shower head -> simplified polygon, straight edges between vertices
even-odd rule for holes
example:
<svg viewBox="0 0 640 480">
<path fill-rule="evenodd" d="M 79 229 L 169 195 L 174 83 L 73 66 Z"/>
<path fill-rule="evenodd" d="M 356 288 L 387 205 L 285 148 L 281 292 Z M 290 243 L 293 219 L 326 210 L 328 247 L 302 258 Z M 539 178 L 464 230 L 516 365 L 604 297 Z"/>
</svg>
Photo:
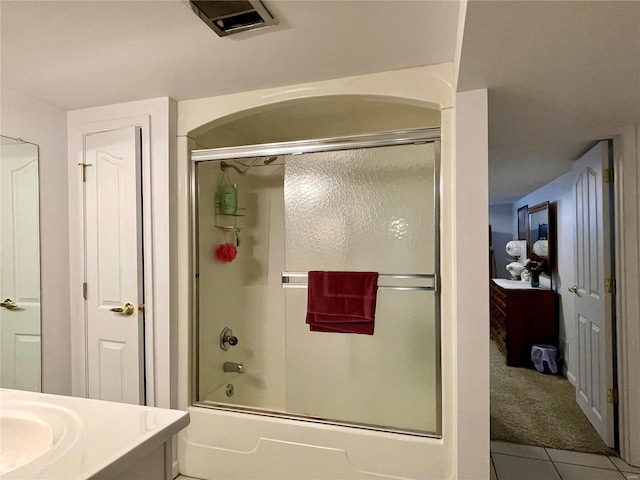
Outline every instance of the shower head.
<svg viewBox="0 0 640 480">
<path fill-rule="evenodd" d="M 220 167 L 223 172 L 230 168 L 231 168 L 237 171 L 239 175 L 244 176 L 262 157 L 256 157 L 253 162 L 249 165 L 245 165 L 240 162 L 239 163 L 246 168 L 242 170 L 237 166 L 233 164 L 223 161 L 220 162 Z M 272 163 L 278 159 L 278 156 L 272 156 L 264 159 L 263 161 L 263 165 L 268 165 Z M 237 162 L 237 160 L 233 160 L 233 161 Z"/>
</svg>

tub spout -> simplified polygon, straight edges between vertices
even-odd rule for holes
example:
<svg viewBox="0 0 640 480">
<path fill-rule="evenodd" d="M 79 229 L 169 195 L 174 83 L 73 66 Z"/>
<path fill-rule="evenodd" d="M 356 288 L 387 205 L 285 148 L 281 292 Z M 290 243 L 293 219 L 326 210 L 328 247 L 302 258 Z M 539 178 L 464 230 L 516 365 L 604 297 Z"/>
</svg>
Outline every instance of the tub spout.
<svg viewBox="0 0 640 480">
<path fill-rule="evenodd" d="M 244 373 L 244 367 L 242 363 L 228 362 L 224 362 L 223 367 L 224 372 L 229 372 Z"/>
</svg>

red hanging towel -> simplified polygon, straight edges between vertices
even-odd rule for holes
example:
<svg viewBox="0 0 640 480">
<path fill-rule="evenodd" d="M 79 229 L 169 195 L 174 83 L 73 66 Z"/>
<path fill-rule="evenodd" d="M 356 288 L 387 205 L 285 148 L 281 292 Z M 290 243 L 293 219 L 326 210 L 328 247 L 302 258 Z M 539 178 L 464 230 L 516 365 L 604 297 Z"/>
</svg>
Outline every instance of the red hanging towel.
<svg viewBox="0 0 640 480">
<path fill-rule="evenodd" d="M 308 299 L 306 323 L 310 324 L 310 330 L 315 331 L 344 333 L 353 333 L 373 335 L 377 294 L 377 288 L 378 272 L 341 272 L 309 271 L 308 276 Z"/>
</svg>

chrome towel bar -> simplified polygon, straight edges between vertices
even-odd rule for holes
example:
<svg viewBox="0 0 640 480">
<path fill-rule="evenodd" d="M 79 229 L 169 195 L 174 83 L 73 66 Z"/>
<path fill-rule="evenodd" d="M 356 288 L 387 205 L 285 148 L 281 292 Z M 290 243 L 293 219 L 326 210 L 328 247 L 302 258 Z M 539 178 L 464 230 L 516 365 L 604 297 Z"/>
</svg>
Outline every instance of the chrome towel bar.
<svg viewBox="0 0 640 480">
<path fill-rule="evenodd" d="M 437 278 L 436 274 L 390 274 L 380 273 L 379 277 L 399 279 L 420 279 L 433 280 L 433 285 L 378 285 L 378 289 L 386 289 L 406 291 L 437 291 Z M 282 272 L 282 288 L 307 288 L 307 284 L 302 282 L 292 282 L 291 279 L 305 279 L 309 276 L 307 272 Z"/>
</svg>

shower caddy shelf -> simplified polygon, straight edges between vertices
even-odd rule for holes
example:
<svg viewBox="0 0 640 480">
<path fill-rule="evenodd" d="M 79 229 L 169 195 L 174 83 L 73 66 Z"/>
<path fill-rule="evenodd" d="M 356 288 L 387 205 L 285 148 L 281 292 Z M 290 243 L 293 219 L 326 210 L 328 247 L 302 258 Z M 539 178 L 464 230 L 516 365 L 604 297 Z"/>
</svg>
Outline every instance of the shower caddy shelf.
<svg viewBox="0 0 640 480">
<path fill-rule="evenodd" d="M 221 213 L 216 208 L 215 217 L 216 215 L 215 223 L 215 227 L 222 230 L 226 232 L 240 232 L 243 228 L 238 226 L 238 218 L 242 217 L 246 217 L 246 213 L 237 213 L 229 214 Z M 237 211 L 242 211 L 247 210 L 244 208 L 238 206 Z M 226 219 L 227 220 L 220 220 L 220 216 Z M 227 224 L 233 222 L 233 225 Z"/>
</svg>

